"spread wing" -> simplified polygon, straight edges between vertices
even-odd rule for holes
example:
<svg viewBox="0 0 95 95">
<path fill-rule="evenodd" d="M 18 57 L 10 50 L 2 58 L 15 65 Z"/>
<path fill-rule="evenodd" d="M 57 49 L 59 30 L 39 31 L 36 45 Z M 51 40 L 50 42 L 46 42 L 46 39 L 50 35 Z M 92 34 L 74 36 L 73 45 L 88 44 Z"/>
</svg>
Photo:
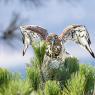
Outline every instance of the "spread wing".
<svg viewBox="0 0 95 95">
<path fill-rule="evenodd" d="M 83 25 L 68 25 L 70 26 L 66 27 L 59 37 L 61 40 L 65 40 L 66 36 L 68 40 L 68 38 L 70 33 L 76 28 L 81 26 Z"/>
<path fill-rule="evenodd" d="M 95 55 L 91 48 L 91 42 L 89 34 L 85 26 L 83 25 L 71 25 L 67 27 L 67 29 L 66 27 L 62 33 L 59 37 L 60 39 L 65 41 L 66 43 L 67 40 L 71 40 L 78 44 L 83 48 L 90 53 L 93 58 L 95 58 Z"/>
<path fill-rule="evenodd" d="M 26 25 L 24 26 L 20 26 L 21 32 L 23 37 L 22 38 L 24 46 L 23 52 L 23 56 L 24 55 L 29 45 L 33 43 L 32 42 L 38 41 L 41 40 L 46 40 L 46 38 L 48 35 L 48 34 L 47 30 L 39 26 L 33 25 Z"/>
</svg>

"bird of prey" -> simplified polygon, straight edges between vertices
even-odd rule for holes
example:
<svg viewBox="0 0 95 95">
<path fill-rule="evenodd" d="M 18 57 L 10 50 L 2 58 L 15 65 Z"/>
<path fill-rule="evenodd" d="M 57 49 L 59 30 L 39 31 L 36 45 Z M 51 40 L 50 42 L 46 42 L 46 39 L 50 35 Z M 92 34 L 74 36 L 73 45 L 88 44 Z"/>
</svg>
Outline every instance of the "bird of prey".
<svg viewBox="0 0 95 95">
<path fill-rule="evenodd" d="M 31 44 L 35 41 L 41 40 L 39 41 L 43 40 L 45 41 L 47 45 L 46 46 L 46 51 L 44 56 L 43 63 L 41 65 L 41 69 L 44 83 L 47 80 L 51 79 L 55 76 L 55 72 L 54 71 L 59 69 L 60 68 L 64 66 L 64 62 L 65 58 L 70 57 L 72 56 L 68 53 L 66 51 L 64 47 L 64 43 L 65 43 L 69 40 L 71 40 L 78 44 L 91 54 L 92 57 L 95 58 L 95 55 L 90 46 L 91 44 L 91 43 L 90 39 L 89 34 L 85 26 L 81 25 L 70 25 L 66 28 L 64 30 L 60 35 L 58 35 L 54 33 L 52 33 L 48 34 L 47 30 L 39 26 L 35 25 L 25 25 L 20 27 L 22 35 L 23 35 L 22 39 L 23 39 L 24 48 L 23 50 L 23 54 L 24 56 L 27 49 L 30 46 L 28 45 L 33 45 Z"/>
<path fill-rule="evenodd" d="M 56 58 L 61 56 L 61 57 L 65 55 L 62 53 L 66 52 L 64 53 L 66 54 L 68 55 L 69 54 L 65 51 L 64 46 L 64 42 L 65 43 L 69 40 L 71 40 L 78 44 L 91 54 L 92 57 L 95 58 L 95 55 L 91 48 L 91 43 L 89 34 L 85 26 L 83 25 L 70 25 L 64 29 L 64 31 L 59 35 L 58 35 L 54 33 L 52 33 L 48 34 L 47 30 L 40 26 L 34 25 L 23 25 L 25 26 L 20 26 L 21 32 L 23 36 L 22 38 L 23 40 L 24 47 L 23 51 L 23 55 L 25 55 L 25 53 L 29 45 L 33 44 L 32 43 L 35 39 L 38 40 L 35 38 L 39 38 L 40 40 L 44 40 L 48 45 L 47 44 L 46 55 L 47 56 L 51 58 Z"/>
</svg>

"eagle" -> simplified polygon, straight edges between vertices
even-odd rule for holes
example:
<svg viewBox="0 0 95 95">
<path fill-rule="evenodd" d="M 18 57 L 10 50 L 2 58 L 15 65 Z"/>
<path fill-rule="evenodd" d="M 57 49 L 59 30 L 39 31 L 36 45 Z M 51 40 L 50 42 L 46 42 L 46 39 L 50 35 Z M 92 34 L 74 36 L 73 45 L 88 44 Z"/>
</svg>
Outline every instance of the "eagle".
<svg viewBox="0 0 95 95">
<path fill-rule="evenodd" d="M 23 52 L 23 56 L 25 55 L 26 51 L 30 44 L 31 46 L 33 42 L 39 40 L 44 40 L 47 44 L 46 52 L 45 56 L 51 59 L 54 59 L 59 58 L 63 59 L 70 56 L 71 55 L 67 52 L 66 51 L 64 47 L 64 44 L 68 41 L 70 40 L 74 42 L 79 45 L 87 51 L 88 51 L 93 58 L 95 58 L 95 55 L 91 48 L 91 42 L 89 34 L 85 26 L 83 25 L 70 25 L 64 29 L 62 33 L 59 35 L 55 34 L 57 33 L 52 33 L 48 34 L 48 31 L 42 27 L 37 25 L 22 25 L 24 26 L 20 26 L 21 31 L 22 35 L 23 44 L 24 44 Z"/>
<path fill-rule="evenodd" d="M 65 50 L 64 45 L 66 42 L 70 40 L 74 42 L 79 45 L 87 51 L 88 51 L 93 58 L 95 58 L 95 55 L 91 48 L 91 42 L 89 34 L 85 26 L 83 25 L 70 25 L 64 29 L 62 33 L 59 35 L 55 34 L 57 33 L 52 33 L 48 34 L 47 30 L 40 26 L 36 25 L 23 25 L 25 26 L 20 26 L 21 32 L 22 34 L 22 38 L 24 46 L 23 50 L 23 54 L 24 56 L 26 52 L 28 47 L 30 46 L 28 45 L 32 45 L 33 42 L 38 41 L 43 41 L 43 40 L 45 41 L 47 45 L 46 44 L 46 49 L 43 61 L 41 68 L 43 75 L 44 81 L 51 79 L 51 78 L 56 74 L 52 72 L 57 69 L 58 69 L 63 66 L 65 65 L 63 64 L 65 59 L 69 57 L 71 57 L 71 55 Z"/>
</svg>

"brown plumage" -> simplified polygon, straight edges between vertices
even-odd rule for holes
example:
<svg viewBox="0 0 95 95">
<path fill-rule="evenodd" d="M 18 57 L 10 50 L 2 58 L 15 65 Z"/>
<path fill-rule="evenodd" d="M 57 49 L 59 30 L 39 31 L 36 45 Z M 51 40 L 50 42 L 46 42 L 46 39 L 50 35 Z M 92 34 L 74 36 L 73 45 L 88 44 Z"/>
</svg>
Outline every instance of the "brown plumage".
<svg viewBox="0 0 95 95">
<path fill-rule="evenodd" d="M 51 33 L 49 36 L 47 30 L 39 26 L 33 25 L 25 25 L 27 26 L 22 26 L 20 27 L 22 32 L 23 38 L 24 39 L 23 42 L 25 46 L 24 49 L 23 54 L 25 54 L 26 50 L 30 44 L 32 44 L 33 41 L 35 41 L 34 39 L 36 38 L 39 38 L 42 40 L 46 41 L 47 45 L 48 43 L 46 51 L 47 56 L 54 58 L 57 58 L 60 54 L 61 52 L 62 54 L 62 47 L 64 43 L 63 44 L 63 39 L 66 43 L 66 41 L 71 40 L 78 44 L 88 51 L 92 56 L 94 59 L 95 57 L 95 55 L 92 50 L 90 46 L 91 42 L 90 39 L 89 34 L 85 26 L 81 25 L 71 25 L 64 29 L 64 30 L 59 36 L 54 33 Z M 36 40 L 36 41 L 38 40 L 36 39 Z"/>
<path fill-rule="evenodd" d="M 60 40 L 64 39 L 64 36 L 69 32 L 70 32 L 76 28 L 81 26 L 83 25 L 71 25 L 67 27 L 66 27 L 62 33 L 60 34 L 62 35 L 59 35 Z"/>
</svg>

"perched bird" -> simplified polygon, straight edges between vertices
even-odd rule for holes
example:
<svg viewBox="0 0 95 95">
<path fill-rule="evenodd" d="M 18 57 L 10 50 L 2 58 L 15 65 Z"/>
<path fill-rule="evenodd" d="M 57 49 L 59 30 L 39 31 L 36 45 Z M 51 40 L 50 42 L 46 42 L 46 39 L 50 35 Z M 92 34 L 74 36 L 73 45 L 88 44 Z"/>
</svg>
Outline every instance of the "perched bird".
<svg viewBox="0 0 95 95">
<path fill-rule="evenodd" d="M 22 39 L 23 39 L 24 48 L 23 50 L 23 54 L 24 56 L 27 49 L 29 46 L 30 44 L 31 46 L 34 41 L 43 40 L 45 41 L 47 45 L 46 50 L 43 61 L 41 68 L 43 76 L 44 81 L 51 79 L 55 76 L 55 72 L 54 71 L 64 66 L 64 62 L 65 58 L 70 57 L 72 56 L 68 53 L 66 51 L 64 47 L 64 43 L 68 41 L 69 40 L 71 40 L 78 44 L 88 51 L 92 56 L 94 59 L 95 57 L 95 56 L 91 48 L 90 47 L 91 43 L 90 39 L 89 34 L 85 26 L 81 25 L 71 25 L 64 29 L 65 30 L 61 33 L 62 34 L 58 36 L 58 35 L 54 33 L 50 33 L 49 36 L 47 30 L 39 26 L 31 25 L 25 25 L 27 26 L 22 26 L 20 27 L 22 35 L 23 35 Z"/>
<path fill-rule="evenodd" d="M 63 54 L 65 51 L 65 54 L 69 55 L 68 54 L 65 50 L 64 47 L 64 43 L 68 41 L 69 40 L 71 40 L 78 44 L 90 53 L 93 58 L 95 58 L 95 55 L 90 46 L 91 44 L 91 43 L 90 39 L 89 34 L 85 26 L 81 25 L 71 25 L 64 29 L 65 30 L 61 33 L 62 34 L 58 36 L 57 34 L 53 33 L 52 32 L 49 36 L 47 30 L 39 26 L 33 25 L 26 25 L 24 26 L 20 26 L 21 32 L 23 36 L 22 38 L 23 40 L 24 47 L 23 51 L 23 55 L 24 55 L 29 45 L 33 43 L 32 42 L 36 40 L 37 42 L 37 39 L 44 40 L 45 40 L 47 44 L 46 55 L 51 58 L 63 57 L 64 56 Z"/>
</svg>

